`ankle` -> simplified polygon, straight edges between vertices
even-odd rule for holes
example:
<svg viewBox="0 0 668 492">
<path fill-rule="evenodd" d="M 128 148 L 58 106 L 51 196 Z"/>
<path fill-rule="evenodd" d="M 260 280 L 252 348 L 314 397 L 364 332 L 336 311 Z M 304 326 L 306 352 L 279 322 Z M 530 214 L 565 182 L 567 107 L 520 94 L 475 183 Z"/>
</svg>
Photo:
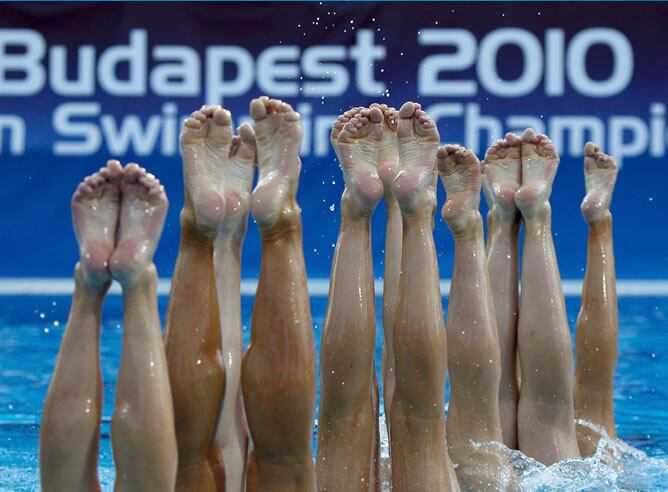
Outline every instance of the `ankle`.
<svg viewBox="0 0 668 492">
<path fill-rule="evenodd" d="M 357 223 L 366 224 L 370 223 L 370 219 L 373 212 L 373 209 L 366 208 L 355 201 L 350 192 L 346 189 L 343 194 L 340 203 L 342 224 L 345 223 Z"/>
<path fill-rule="evenodd" d="M 521 210 L 522 217 L 526 227 L 536 226 L 550 221 L 551 215 L 551 206 L 549 201 L 543 201 L 532 205 L 524 207 Z"/>
<path fill-rule="evenodd" d="M 132 271 L 126 271 L 121 274 L 123 275 L 115 275 L 114 279 L 118 281 L 125 294 L 131 293 L 136 290 L 144 290 L 151 287 L 157 288 L 158 277 L 157 276 L 157 270 L 155 266 L 151 261 L 150 263 L 139 266 Z"/>
<path fill-rule="evenodd" d="M 87 273 L 80 260 L 75 266 L 74 276 L 75 286 L 88 294 L 95 296 L 104 296 L 108 290 L 111 284 L 111 275 L 103 279 L 96 278 Z"/>
<path fill-rule="evenodd" d="M 457 219 L 451 219 L 446 223 L 450 229 L 454 239 L 457 241 L 482 240 L 483 236 L 483 228 L 482 217 L 478 210 L 469 210 L 464 217 L 463 215 Z"/>
<path fill-rule="evenodd" d="M 522 216 L 518 208 L 514 207 L 511 209 L 503 209 L 495 204 L 490 211 L 493 223 L 503 227 L 515 227 L 519 228 L 521 222 Z"/>
<path fill-rule="evenodd" d="M 181 211 L 180 216 L 180 221 L 182 237 L 186 236 L 195 241 L 205 244 L 213 244 L 215 238 L 218 232 L 214 229 L 210 229 L 199 226 L 196 220 L 194 209 L 190 206 L 186 204 Z"/>
<path fill-rule="evenodd" d="M 295 199 L 292 199 L 281 206 L 277 213 L 273 214 L 272 219 L 263 221 L 256 219 L 263 241 L 268 241 L 289 236 L 296 234 L 301 234 L 302 225 L 301 222 L 301 210 Z"/>
<path fill-rule="evenodd" d="M 601 211 L 595 211 L 587 210 L 583 208 L 582 212 L 584 218 L 586 222 L 592 230 L 602 229 L 610 225 L 612 221 L 612 216 L 609 210 L 605 209 Z"/>
</svg>

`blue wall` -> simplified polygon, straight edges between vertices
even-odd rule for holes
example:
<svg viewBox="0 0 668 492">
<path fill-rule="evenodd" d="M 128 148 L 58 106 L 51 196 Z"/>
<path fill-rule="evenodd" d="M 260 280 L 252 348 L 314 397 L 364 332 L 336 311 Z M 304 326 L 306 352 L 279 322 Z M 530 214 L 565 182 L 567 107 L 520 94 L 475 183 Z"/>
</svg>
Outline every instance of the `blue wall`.
<svg viewBox="0 0 668 492">
<path fill-rule="evenodd" d="M 560 146 L 563 156 L 553 195 L 555 237 L 563 278 L 580 278 L 585 264 L 586 229 L 578 208 L 584 192 L 581 151 L 585 138 L 594 138 L 623 162 L 613 205 L 618 276 L 622 278 L 659 278 L 668 277 L 667 195 L 666 136 L 668 4 L 558 3 L 323 3 L 280 4 L 33 4 L 0 4 L 0 225 L 5 238 L 0 244 L 0 276 L 69 276 L 77 256 L 69 212 L 69 198 L 78 181 L 112 157 L 145 165 L 165 183 L 172 205 L 156 260 L 162 276 L 170 275 L 179 243 L 178 212 L 182 204 L 180 160 L 176 146 L 180 118 L 205 102 L 222 103 L 233 112 L 237 123 L 248 113 L 249 99 L 264 94 L 285 99 L 302 111 L 306 135 L 300 196 L 303 211 L 307 265 L 311 277 L 328 276 L 337 231 L 342 178 L 327 139 L 326 124 L 348 107 L 382 100 L 398 107 L 406 100 L 418 100 L 437 118 L 442 140 L 482 148 L 505 131 L 543 124 Z M 453 251 L 448 229 L 439 218 L 435 232 L 442 277 L 450 277 Z M 244 277 L 253 277 L 259 270 L 260 247 L 257 229 L 251 224 L 244 251 Z M 382 275 L 384 208 L 380 206 L 374 220 L 374 254 L 378 275 Z"/>
</svg>

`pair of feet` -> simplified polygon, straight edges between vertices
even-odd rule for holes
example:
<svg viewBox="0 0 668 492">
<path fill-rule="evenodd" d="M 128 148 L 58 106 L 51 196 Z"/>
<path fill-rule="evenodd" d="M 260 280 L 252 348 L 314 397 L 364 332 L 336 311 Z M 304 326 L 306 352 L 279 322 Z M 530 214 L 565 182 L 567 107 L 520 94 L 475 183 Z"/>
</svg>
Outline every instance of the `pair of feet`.
<svg viewBox="0 0 668 492">
<path fill-rule="evenodd" d="M 473 152 L 455 145 L 447 145 L 438 150 L 437 166 L 444 183 L 448 198 L 443 210 L 443 216 L 450 227 L 455 237 L 464 235 L 471 230 L 479 213 L 480 190 L 482 185 L 487 200 L 494 217 L 498 220 L 513 222 L 517 220 L 520 211 L 528 220 L 546 209 L 559 162 L 559 156 L 553 143 L 544 135 L 537 135 L 532 129 L 527 129 L 521 137 L 509 132 L 505 139 L 498 141 L 489 148 L 482 166 Z"/>
<path fill-rule="evenodd" d="M 331 140 L 343 171 L 346 186 L 342 202 L 342 212 L 356 217 L 369 218 L 384 194 L 388 202 L 397 201 L 404 215 L 425 215 L 431 217 L 436 203 L 434 161 L 440 138 L 435 124 L 421 108 L 420 103 L 406 102 L 399 111 L 385 105 L 373 104 L 368 108 L 356 107 L 339 116 L 332 129 Z"/>
<path fill-rule="evenodd" d="M 133 163 L 123 168 L 118 161 L 110 160 L 105 167 L 84 179 L 78 186 L 72 198 L 72 210 L 74 227 L 80 250 L 80 264 L 84 282 L 92 288 L 105 288 L 113 277 L 125 288 L 131 288 L 150 265 L 163 227 L 168 204 L 164 188 L 157 179 L 143 168 Z"/>
<path fill-rule="evenodd" d="M 220 106 L 205 106 L 191 114 L 184 125 L 180 140 L 183 165 L 186 199 L 182 215 L 182 225 L 205 240 L 212 240 L 216 237 L 240 240 L 245 232 L 249 208 L 264 235 L 293 227 L 296 215 L 289 212 L 297 212 L 296 195 L 301 164 L 299 157 L 302 133 L 300 117 L 290 105 L 279 100 L 262 97 L 252 101 L 250 105 L 253 126 L 246 123 L 237 128 L 237 135 L 233 135 L 231 113 Z M 256 162 L 259 169 L 259 178 L 256 188 L 251 192 Z"/>
<path fill-rule="evenodd" d="M 510 133 L 489 148 L 482 166 L 482 186 L 489 206 L 495 218 L 502 220 L 517 220 L 520 211 L 525 218 L 530 218 L 547 206 L 559 162 L 559 156 L 556 148 L 546 135 L 537 135 L 532 129 L 528 129 L 520 136 Z M 608 211 L 618 170 L 614 160 L 602 152 L 600 148 L 590 142 L 585 147 L 585 175 L 586 195 L 581 207 L 586 222 L 591 223 L 602 218 Z"/>
</svg>

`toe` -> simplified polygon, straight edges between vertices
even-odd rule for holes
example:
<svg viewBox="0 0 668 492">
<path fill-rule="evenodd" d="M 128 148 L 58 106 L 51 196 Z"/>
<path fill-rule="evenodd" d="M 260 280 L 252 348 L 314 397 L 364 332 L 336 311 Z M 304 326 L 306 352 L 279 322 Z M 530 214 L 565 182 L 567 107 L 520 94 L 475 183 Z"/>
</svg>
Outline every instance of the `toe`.
<svg viewBox="0 0 668 492">
<path fill-rule="evenodd" d="M 231 158 L 235 156 L 240 146 L 241 141 L 240 136 L 236 135 L 232 137 L 229 149 L 229 157 Z"/>
<path fill-rule="evenodd" d="M 104 170 L 106 170 L 106 177 L 110 182 L 115 183 L 119 182 L 121 180 L 123 173 L 123 168 L 121 164 L 118 160 L 109 160 Z"/>
<path fill-rule="evenodd" d="M 218 105 L 203 105 L 199 111 L 199 112 L 207 118 L 212 118 L 216 112 L 217 111 L 222 107 Z"/>
<path fill-rule="evenodd" d="M 369 111 L 369 115 L 368 117 L 371 124 L 370 133 L 370 137 L 375 140 L 378 141 L 382 139 L 384 130 L 383 126 L 384 116 L 381 110 L 377 107 L 372 107 Z"/>
<path fill-rule="evenodd" d="M 585 156 L 589 157 L 593 157 L 596 153 L 600 151 L 600 149 L 597 145 L 590 141 L 586 145 L 584 150 Z"/>
<path fill-rule="evenodd" d="M 436 161 L 438 172 L 442 175 L 447 173 L 448 162 L 449 158 L 449 153 L 448 146 L 441 146 L 437 151 L 436 158 L 437 156 L 437 163 Z"/>
<path fill-rule="evenodd" d="M 505 137 L 505 142 L 510 146 L 515 146 L 520 145 L 522 141 L 520 137 L 518 135 L 508 132 Z"/>
<path fill-rule="evenodd" d="M 411 102 L 406 102 L 401 108 L 399 112 L 398 133 L 399 138 L 411 138 L 414 134 L 414 124 L 413 117 L 416 109 L 415 104 Z"/>
<path fill-rule="evenodd" d="M 521 139 L 523 143 L 529 143 L 533 144 L 538 143 L 538 137 L 534 130 L 531 128 L 527 128 L 522 135 Z"/>
<path fill-rule="evenodd" d="M 237 132 L 240 138 L 240 145 L 237 154 L 241 159 L 248 160 L 254 160 L 256 152 L 256 145 L 255 134 L 252 128 L 248 123 L 244 123 L 238 128 Z"/>
<path fill-rule="evenodd" d="M 138 164 L 134 163 L 129 163 L 124 170 L 124 183 L 133 183 L 137 182 L 140 177 L 143 173 L 142 174 L 142 169 Z"/>
<path fill-rule="evenodd" d="M 292 123 L 296 122 L 300 120 L 300 115 L 297 111 L 290 110 L 284 114 L 284 120 Z"/>
<path fill-rule="evenodd" d="M 358 138 L 359 128 L 358 129 L 359 122 L 358 118 L 356 117 L 345 124 L 342 129 L 338 137 L 338 143 L 351 143 Z"/>
<path fill-rule="evenodd" d="M 416 104 L 412 102 L 408 102 L 404 103 L 401 107 L 399 111 L 399 117 L 402 119 L 408 119 L 412 118 L 415 112 L 416 108 Z"/>
<path fill-rule="evenodd" d="M 212 114 L 212 120 L 213 124 L 209 134 L 210 137 L 218 146 L 225 147 L 229 145 L 232 139 L 232 121 L 231 114 L 228 110 L 218 107 Z"/>
<path fill-rule="evenodd" d="M 251 101 L 250 108 L 251 117 L 256 121 L 262 120 L 266 117 L 268 113 L 268 109 L 267 105 L 268 99 L 264 97 L 254 99 Z"/>
<path fill-rule="evenodd" d="M 207 119 L 207 115 L 202 111 L 195 111 L 191 113 L 190 118 L 197 120 L 201 123 L 205 123 Z"/>
</svg>

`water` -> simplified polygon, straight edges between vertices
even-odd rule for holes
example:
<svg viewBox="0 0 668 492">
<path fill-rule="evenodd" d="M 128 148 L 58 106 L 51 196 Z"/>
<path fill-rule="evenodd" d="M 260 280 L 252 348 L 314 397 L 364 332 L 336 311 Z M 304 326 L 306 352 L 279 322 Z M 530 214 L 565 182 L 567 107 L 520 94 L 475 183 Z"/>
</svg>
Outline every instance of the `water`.
<svg viewBox="0 0 668 492">
<path fill-rule="evenodd" d="M 565 461 L 549 467 L 538 464 L 516 452 L 508 451 L 520 478 L 522 489 L 527 491 L 668 490 L 668 388 L 663 384 L 668 377 L 668 298 L 621 298 L 620 303 L 619 363 L 616 378 L 615 405 L 618 436 L 624 441 L 612 443 L 591 459 Z M 41 409 L 66 321 L 69 307 L 69 297 L 0 297 L 0 492 L 39 491 L 37 448 Z M 100 475 L 104 490 L 111 490 L 114 475 L 111 449 L 109 420 L 113 410 L 113 397 L 119 361 L 122 321 L 121 297 L 111 296 L 106 300 L 101 341 L 101 355 L 105 397 L 103 412 L 100 464 Z M 316 297 L 311 300 L 317 353 L 326 305 L 326 298 Z M 242 303 L 245 342 L 249 339 L 252 298 L 244 296 Z M 567 298 L 567 306 L 570 323 L 574 325 L 579 303 L 577 298 Z M 376 354 L 377 367 L 380 368 L 381 340 L 382 334 L 379 324 Z M 609 466 L 601 462 L 612 453 L 615 457 L 616 466 Z M 162 296 L 159 300 L 161 314 L 165 312 L 167 298 Z"/>
</svg>

